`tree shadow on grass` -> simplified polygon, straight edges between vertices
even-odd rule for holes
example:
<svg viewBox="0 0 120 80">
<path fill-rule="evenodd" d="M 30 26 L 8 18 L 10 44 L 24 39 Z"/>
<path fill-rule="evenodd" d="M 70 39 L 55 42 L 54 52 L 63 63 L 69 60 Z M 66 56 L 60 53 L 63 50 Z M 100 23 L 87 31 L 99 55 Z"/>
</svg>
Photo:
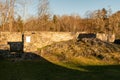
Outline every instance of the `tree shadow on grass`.
<svg viewBox="0 0 120 80">
<path fill-rule="evenodd" d="M 35 53 L 30 52 L 28 53 L 24 53 L 27 55 L 29 54 L 30 56 L 28 58 L 31 56 L 35 56 L 33 57 L 37 59 L 30 59 L 32 60 L 27 59 L 20 61 L 14 62 L 7 60 L 0 60 L 0 80 L 118 80 L 120 75 L 120 65 L 115 65 L 99 66 L 78 66 L 81 68 L 88 70 L 88 72 L 76 70 L 70 69 L 60 66 L 59 66 L 48 61 L 42 57 L 38 55 Z M 2 51 L 0 50 L 0 54 L 2 54 L 1 52 L 5 51 L 4 50 Z"/>
</svg>

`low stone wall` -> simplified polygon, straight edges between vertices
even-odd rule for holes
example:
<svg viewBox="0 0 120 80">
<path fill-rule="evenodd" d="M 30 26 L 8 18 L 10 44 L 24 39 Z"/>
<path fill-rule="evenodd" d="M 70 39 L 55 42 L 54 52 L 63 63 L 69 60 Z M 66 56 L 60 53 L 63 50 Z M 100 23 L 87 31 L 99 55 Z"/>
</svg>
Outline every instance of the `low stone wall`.
<svg viewBox="0 0 120 80">
<path fill-rule="evenodd" d="M 79 37 L 77 36 L 82 33 L 83 35 L 83 32 L 74 33 L 70 32 L 44 32 L 32 31 L 30 32 L 24 32 L 24 38 L 22 38 L 22 33 L 18 32 L 0 32 L 0 49 L 4 49 L 3 48 L 4 45 L 5 49 L 10 49 L 8 43 L 9 42 L 22 42 L 24 39 L 23 45 L 24 43 L 24 49 L 22 49 L 26 52 L 31 52 L 35 51 L 39 48 L 41 48 L 48 45 L 53 44 L 55 42 L 65 41 L 75 38 Z M 100 34 L 96 34 L 96 38 L 101 39 L 101 40 L 106 41 L 113 42 L 115 40 L 115 36 L 114 35 L 108 36 L 104 34 L 98 33 Z"/>
<path fill-rule="evenodd" d="M 0 45 L 5 44 L 7 44 L 7 42 L 11 42 L 22 41 L 22 35 L 21 37 L 22 33 L 18 32 L 0 32 Z"/>
<path fill-rule="evenodd" d="M 115 40 L 115 34 L 110 33 L 112 34 L 99 33 L 94 34 L 94 33 L 81 32 L 77 32 L 76 35 L 77 40 L 78 39 L 87 38 L 96 38 L 106 42 L 114 42 Z"/>
<path fill-rule="evenodd" d="M 63 41 L 67 41 L 68 40 L 73 39 L 74 35 L 71 34 L 71 32 L 40 32 L 34 31 L 36 32 L 31 31 L 33 32 L 24 32 L 24 51 L 28 52 L 35 51 L 39 48 L 41 48 L 47 45 L 49 45 L 55 42 Z M 10 42 L 22 42 L 22 33 L 18 32 L 10 32 L 12 33 L 8 32 L 1 32 L 0 35 L 0 45 L 7 45 L 9 41 Z"/>
<path fill-rule="evenodd" d="M 63 41 L 67 41 L 68 40 L 73 39 L 73 37 L 70 32 L 25 32 L 24 35 L 24 50 L 27 51 L 32 51 L 30 50 L 35 51 L 38 49 L 36 48 L 41 48 L 47 45 L 49 45 L 55 42 Z"/>
<path fill-rule="evenodd" d="M 115 34 L 109 34 L 101 33 L 97 33 L 96 36 L 96 38 L 101 39 L 99 40 L 110 42 L 114 42 L 115 40 Z"/>
</svg>

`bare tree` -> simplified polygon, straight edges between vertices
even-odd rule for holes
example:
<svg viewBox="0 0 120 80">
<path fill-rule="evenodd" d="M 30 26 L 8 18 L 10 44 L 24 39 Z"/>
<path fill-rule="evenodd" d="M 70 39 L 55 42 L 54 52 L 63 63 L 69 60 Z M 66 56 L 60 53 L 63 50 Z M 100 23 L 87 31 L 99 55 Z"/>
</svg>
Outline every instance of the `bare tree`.
<svg viewBox="0 0 120 80">
<path fill-rule="evenodd" d="M 0 14 L 2 18 L 1 23 L 2 21 L 3 32 L 4 30 L 5 24 L 8 23 L 9 25 L 9 29 L 10 33 L 12 30 L 14 18 L 14 8 L 15 0 L 8 0 L 4 1 L 1 1 L 2 4 L 0 8 L 1 12 Z"/>
<path fill-rule="evenodd" d="M 8 16 L 9 22 L 9 30 L 11 33 L 12 30 L 14 18 L 14 8 L 15 0 L 10 0 L 9 5 L 9 12 Z"/>
<path fill-rule="evenodd" d="M 111 16 L 110 15 L 109 22 L 109 26 L 113 34 L 114 33 L 118 32 L 118 29 L 120 25 L 120 11 L 118 11 L 118 12 L 114 14 Z"/>
<path fill-rule="evenodd" d="M 8 16 L 9 12 L 8 14 L 9 10 L 9 5 L 8 0 L 4 1 L 6 2 L 0 1 L 0 12 L 1 22 L 0 20 L 2 27 L 3 32 L 4 30 L 6 21 L 7 23 L 8 21 Z"/>
<path fill-rule="evenodd" d="M 17 3 L 20 7 L 22 12 L 20 12 L 20 13 L 22 17 L 21 19 L 23 19 L 23 28 L 22 32 L 24 32 L 25 24 L 26 19 L 27 21 L 28 15 L 28 8 L 29 6 L 27 5 L 31 4 L 31 0 L 17 0 Z M 18 17 L 19 17 L 19 16 L 18 15 Z"/>
<path fill-rule="evenodd" d="M 38 7 L 38 19 L 39 23 L 38 21 L 39 25 L 41 25 L 41 29 L 44 30 L 46 29 L 44 28 L 48 29 L 47 25 L 49 21 L 48 21 L 50 17 L 49 10 L 49 1 L 47 0 L 39 0 Z"/>
<path fill-rule="evenodd" d="M 49 1 L 47 0 L 39 0 L 38 9 L 38 17 L 42 17 L 49 14 Z"/>
</svg>

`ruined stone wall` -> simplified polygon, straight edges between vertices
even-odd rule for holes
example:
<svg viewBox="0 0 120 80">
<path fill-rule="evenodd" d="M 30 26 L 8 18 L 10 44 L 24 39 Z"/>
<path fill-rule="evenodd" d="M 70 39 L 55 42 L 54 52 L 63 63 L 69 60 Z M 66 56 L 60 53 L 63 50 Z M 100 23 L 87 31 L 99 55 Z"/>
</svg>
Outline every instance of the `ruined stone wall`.
<svg viewBox="0 0 120 80">
<path fill-rule="evenodd" d="M 115 34 L 109 33 L 110 34 L 100 33 L 95 33 L 97 34 L 92 33 L 82 32 L 77 32 L 76 35 L 77 40 L 79 38 L 96 38 L 106 42 L 114 42 L 115 40 Z"/>
<path fill-rule="evenodd" d="M 24 32 L 24 51 L 30 52 L 28 51 L 35 51 L 39 48 L 41 48 L 47 45 L 49 45 L 55 42 L 64 41 L 68 40 L 73 39 L 74 36 L 70 33 L 72 32 L 40 32 L 34 31 L 36 32 Z M 22 42 L 22 33 L 18 32 L 10 32 L 12 33 L 8 32 L 1 32 L 0 35 L 0 46 L 3 45 L 1 46 L 6 45 L 9 46 L 7 45 L 8 43 L 9 42 Z"/>
<path fill-rule="evenodd" d="M 55 42 L 65 41 L 78 37 L 78 33 L 64 32 L 41 32 L 34 31 L 30 32 L 24 32 L 24 39 L 23 37 L 24 43 L 24 51 L 28 52 L 35 51 L 39 48 L 41 48 L 48 45 L 53 44 Z M 9 47 L 8 42 L 22 42 L 22 33 L 18 32 L 0 32 L 0 49 L 8 49 Z M 105 34 L 98 33 L 100 34 L 97 34 L 96 38 L 101 39 L 101 40 L 106 41 L 113 42 L 115 40 L 115 36 L 113 35 L 107 37 Z"/>
<path fill-rule="evenodd" d="M 8 42 L 22 42 L 22 36 L 20 35 L 23 35 L 19 32 L 0 32 L 0 50 L 9 50 L 10 49 L 10 45 L 9 47 Z"/>
<path fill-rule="evenodd" d="M 55 42 L 64 41 L 68 40 L 73 39 L 73 34 L 72 36 L 70 32 L 25 32 L 24 35 L 24 48 L 25 46 L 24 50 L 27 51 L 31 51 L 31 50 L 35 51 L 39 48 L 41 48 L 47 45 L 49 45 Z M 28 37 L 28 42 L 27 40 Z"/>
<path fill-rule="evenodd" d="M 115 34 L 109 34 L 101 33 L 97 33 L 96 36 L 96 38 L 101 39 L 99 40 L 110 42 L 114 42 L 115 40 Z"/>
<path fill-rule="evenodd" d="M 7 42 L 22 41 L 22 36 L 20 35 L 23 35 L 19 32 L 10 32 L 12 33 L 8 32 L 0 32 L 0 45 L 5 44 L 7 44 Z"/>
</svg>

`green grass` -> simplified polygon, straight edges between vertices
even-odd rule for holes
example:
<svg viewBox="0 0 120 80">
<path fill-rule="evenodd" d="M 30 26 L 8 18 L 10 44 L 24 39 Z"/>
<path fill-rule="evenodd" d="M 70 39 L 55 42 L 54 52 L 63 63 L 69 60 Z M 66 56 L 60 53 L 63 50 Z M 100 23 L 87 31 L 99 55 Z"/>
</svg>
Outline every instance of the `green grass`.
<svg viewBox="0 0 120 80">
<path fill-rule="evenodd" d="M 75 65 L 79 68 L 80 68 L 79 70 L 67 68 L 67 66 L 65 67 L 54 64 L 44 59 L 35 61 L 26 61 L 14 62 L 6 60 L 1 60 L 0 63 L 0 80 L 118 80 L 120 75 L 120 65 L 96 65 L 98 66 L 94 65 L 83 65 L 85 66 L 78 64 L 80 65 L 76 64 L 71 64 L 75 66 Z M 85 69 L 83 70 L 80 69 Z"/>
</svg>

